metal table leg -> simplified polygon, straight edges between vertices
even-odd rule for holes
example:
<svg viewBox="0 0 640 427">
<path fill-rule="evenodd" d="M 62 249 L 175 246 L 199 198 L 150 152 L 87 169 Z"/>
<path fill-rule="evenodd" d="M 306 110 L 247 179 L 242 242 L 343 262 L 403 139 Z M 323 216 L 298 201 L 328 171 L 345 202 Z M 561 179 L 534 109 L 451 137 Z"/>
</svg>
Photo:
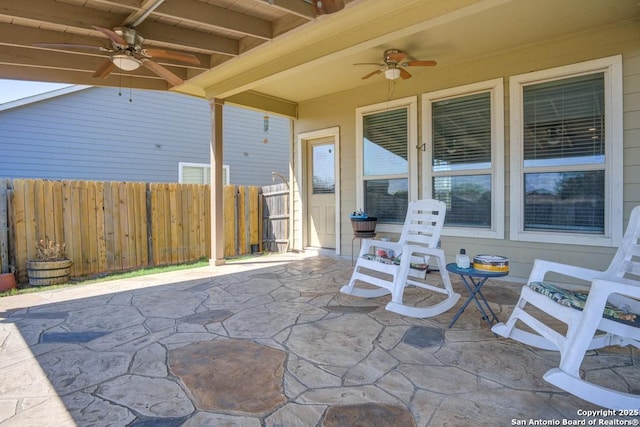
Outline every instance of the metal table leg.
<svg viewBox="0 0 640 427">
<path fill-rule="evenodd" d="M 492 328 L 494 321 L 499 323 L 499 320 L 491 308 L 487 300 L 481 292 L 482 287 L 489 277 L 482 277 L 477 283 L 472 276 L 467 276 L 473 286 L 471 286 L 464 275 L 460 275 L 464 284 L 470 293 L 471 294 L 449 324 L 450 329 L 473 299 L 484 318 Z M 479 295 L 491 315 L 491 319 L 481 304 L 477 297 Z"/>
</svg>

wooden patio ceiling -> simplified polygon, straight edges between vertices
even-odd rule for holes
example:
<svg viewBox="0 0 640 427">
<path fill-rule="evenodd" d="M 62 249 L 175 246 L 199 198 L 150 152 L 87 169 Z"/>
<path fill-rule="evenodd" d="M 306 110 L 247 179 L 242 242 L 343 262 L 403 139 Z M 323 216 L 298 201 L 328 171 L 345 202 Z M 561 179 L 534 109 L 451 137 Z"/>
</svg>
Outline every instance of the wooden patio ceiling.
<svg viewBox="0 0 640 427">
<path fill-rule="evenodd" d="M 104 51 L 78 48 L 68 49 L 63 46 L 36 46 L 40 43 L 85 45 L 112 49 L 111 40 L 94 26 L 112 30 L 119 27 L 135 28 L 136 32 L 144 38 L 143 48 L 178 51 L 196 56 L 199 65 L 161 58 L 156 61 L 182 80 L 187 80 L 315 20 L 319 16 L 309 0 L 22 0 L 18 1 L 0 0 L 0 78 L 16 79 L 105 86 L 130 86 L 136 88 L 165 90 L 173 86 L 144 66 L 128 73 L 115 68 L 106 78 L 97 80 L 92 74 L 110 58 L 110 53 Z"/>
</svg>

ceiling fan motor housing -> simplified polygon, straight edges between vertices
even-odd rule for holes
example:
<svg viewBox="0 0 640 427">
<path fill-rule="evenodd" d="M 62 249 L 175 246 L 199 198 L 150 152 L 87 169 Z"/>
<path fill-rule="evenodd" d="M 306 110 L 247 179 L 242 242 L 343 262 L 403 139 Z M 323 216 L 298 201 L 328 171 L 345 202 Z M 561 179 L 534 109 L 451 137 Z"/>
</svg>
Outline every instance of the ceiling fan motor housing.
<svg viewBox="0 0 640 427">
<path fill-rule="evenodd" d="M 136 52 L 140 51 L 141 47 L 144 42 L 144 38 L 140 35 L 134 30 L 126 27 L 118 27 L 114 28 L 114 32 L 123 38 L 128 44 L 130 49 Z"/>
</svg>

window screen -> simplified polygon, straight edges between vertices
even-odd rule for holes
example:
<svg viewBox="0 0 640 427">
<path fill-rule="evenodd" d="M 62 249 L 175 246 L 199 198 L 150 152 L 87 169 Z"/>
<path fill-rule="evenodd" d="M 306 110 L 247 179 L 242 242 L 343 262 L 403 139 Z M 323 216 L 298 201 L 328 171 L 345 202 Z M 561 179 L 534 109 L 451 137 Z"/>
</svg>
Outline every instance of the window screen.
<svg viewBox="0 0 640 427">
<path fill-rule="evenodd" d="M 405 220 L 408 203 L 408 156 L 409 124 L 407 107 L 365 115 L 363 119 L 363 162 L 365 211 L 371 216 L 377 217 L 379 223 L 393 223 L 400 224 Z"/>
<path fill-rule="evenodd" d="M 524 230 L 573 232 L 602 234 L 604 230 L 605 194 L 605 138 L 604 74 L 599 73 L 528 86 L 523 89 L 524 117 L 524 179 L 525 201 Z"/>
<path fill-rule="evenodd" d="M 445 218 L 445 226 L 491 229 L 492 207 L 492 187 L 491 164 L 492 153 L 491 110 L 491 93 L 485 92 L 480 94 L 468 95 L 432 103 L 433 154 L 432 152 L 433 192 L 435 198 L 447 203 L 447 214 Z"/>
<path fill-rule="evenodd" d="M 490 167 L 491 159 L 491 116 L 490 93 L 487 92 L 433 103 L 433 171 L 448 171 L 483 168 Z"/>
<path fill-rule="evenodd" d="M 363 147 L 364 153 L 364 176 L 399 174 L 406 174 L 408 170 L 408 154 L 407 150 L 408 140 L 408 122 L 407 111 L 405 108 L 367 115 L 363 117 L 364 135 Z"/>
<path fill-rule="evenodd" d="M 604 77 L 602 73 L 584 76 L 524 87 L 523 91 L 524 111 L 524 167 L 604 163 L 605 149 L 604 126 L 605 122 L 604 109 Z"/>
</svg>

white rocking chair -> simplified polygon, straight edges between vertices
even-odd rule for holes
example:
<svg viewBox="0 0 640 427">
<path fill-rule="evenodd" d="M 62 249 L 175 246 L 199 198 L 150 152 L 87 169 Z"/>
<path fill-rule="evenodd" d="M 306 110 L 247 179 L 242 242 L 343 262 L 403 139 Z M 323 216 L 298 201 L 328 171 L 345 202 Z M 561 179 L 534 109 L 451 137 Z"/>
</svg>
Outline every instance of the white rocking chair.
<svg viewBox="0 0 640 427">
<path fill-rule="evenodd" d="M 579 371 L 587 350 L 614 345 L 623 346 L 631 345 L 640 349 L 640 206 L 633 210 L 625 236 L 608 269 L 604 272 L 540 260 L 536 260 L 527 284 L 522 289 L 520 298 L 507 322 L 497 324 L 491 329 L 497 334 L 540 348 L 560 351 L 561 360 L 558 368 L 551 369 L 544 374 L 544 380 L 586 401 L 612 409 L 640 409 L 640 395 L 613 390 L 581 379 Z M 568 290 L 544 281 L 549 271 L 591 282 L 587 294 Z M 567 325 L 566 334 L 560 333 L 526 311 L 528 303 Z M 536 333 L 526 331 L 515 325 L 520 320 Z"/>
<path fill-rule="evenodd" d="M 378 297 L 391 293 L 391 301 L 386 306 L 387 310 L 411 317 L 421 318 L 432 317 L 442 313 L 453 307 L 460 297 L 459 293 L 454 293 L 446 267 L 444 252 L 437 247 L 446 212 L 446 205 L 436 200 L 427 199 L 410 202 L 400 238 L 397 242 L 386 242 L 370 239 L 363 239 L 359 256 L 349 283 L 341 288 L 341 293 L 368 298 Z M 445 299 L 427 307 L 418 307 L 408 306 L 403 303 L 404 288 L 409 284 L 445 295 Z M 430 285 L 426 280 L 430 259 L 435 259 L 443 285 Z M 374 250 L 394 251 L 394 257 L 375 256 Z M 375 288 L 355 287 L 357 280 L 377 287 Z"/>
</svg>

